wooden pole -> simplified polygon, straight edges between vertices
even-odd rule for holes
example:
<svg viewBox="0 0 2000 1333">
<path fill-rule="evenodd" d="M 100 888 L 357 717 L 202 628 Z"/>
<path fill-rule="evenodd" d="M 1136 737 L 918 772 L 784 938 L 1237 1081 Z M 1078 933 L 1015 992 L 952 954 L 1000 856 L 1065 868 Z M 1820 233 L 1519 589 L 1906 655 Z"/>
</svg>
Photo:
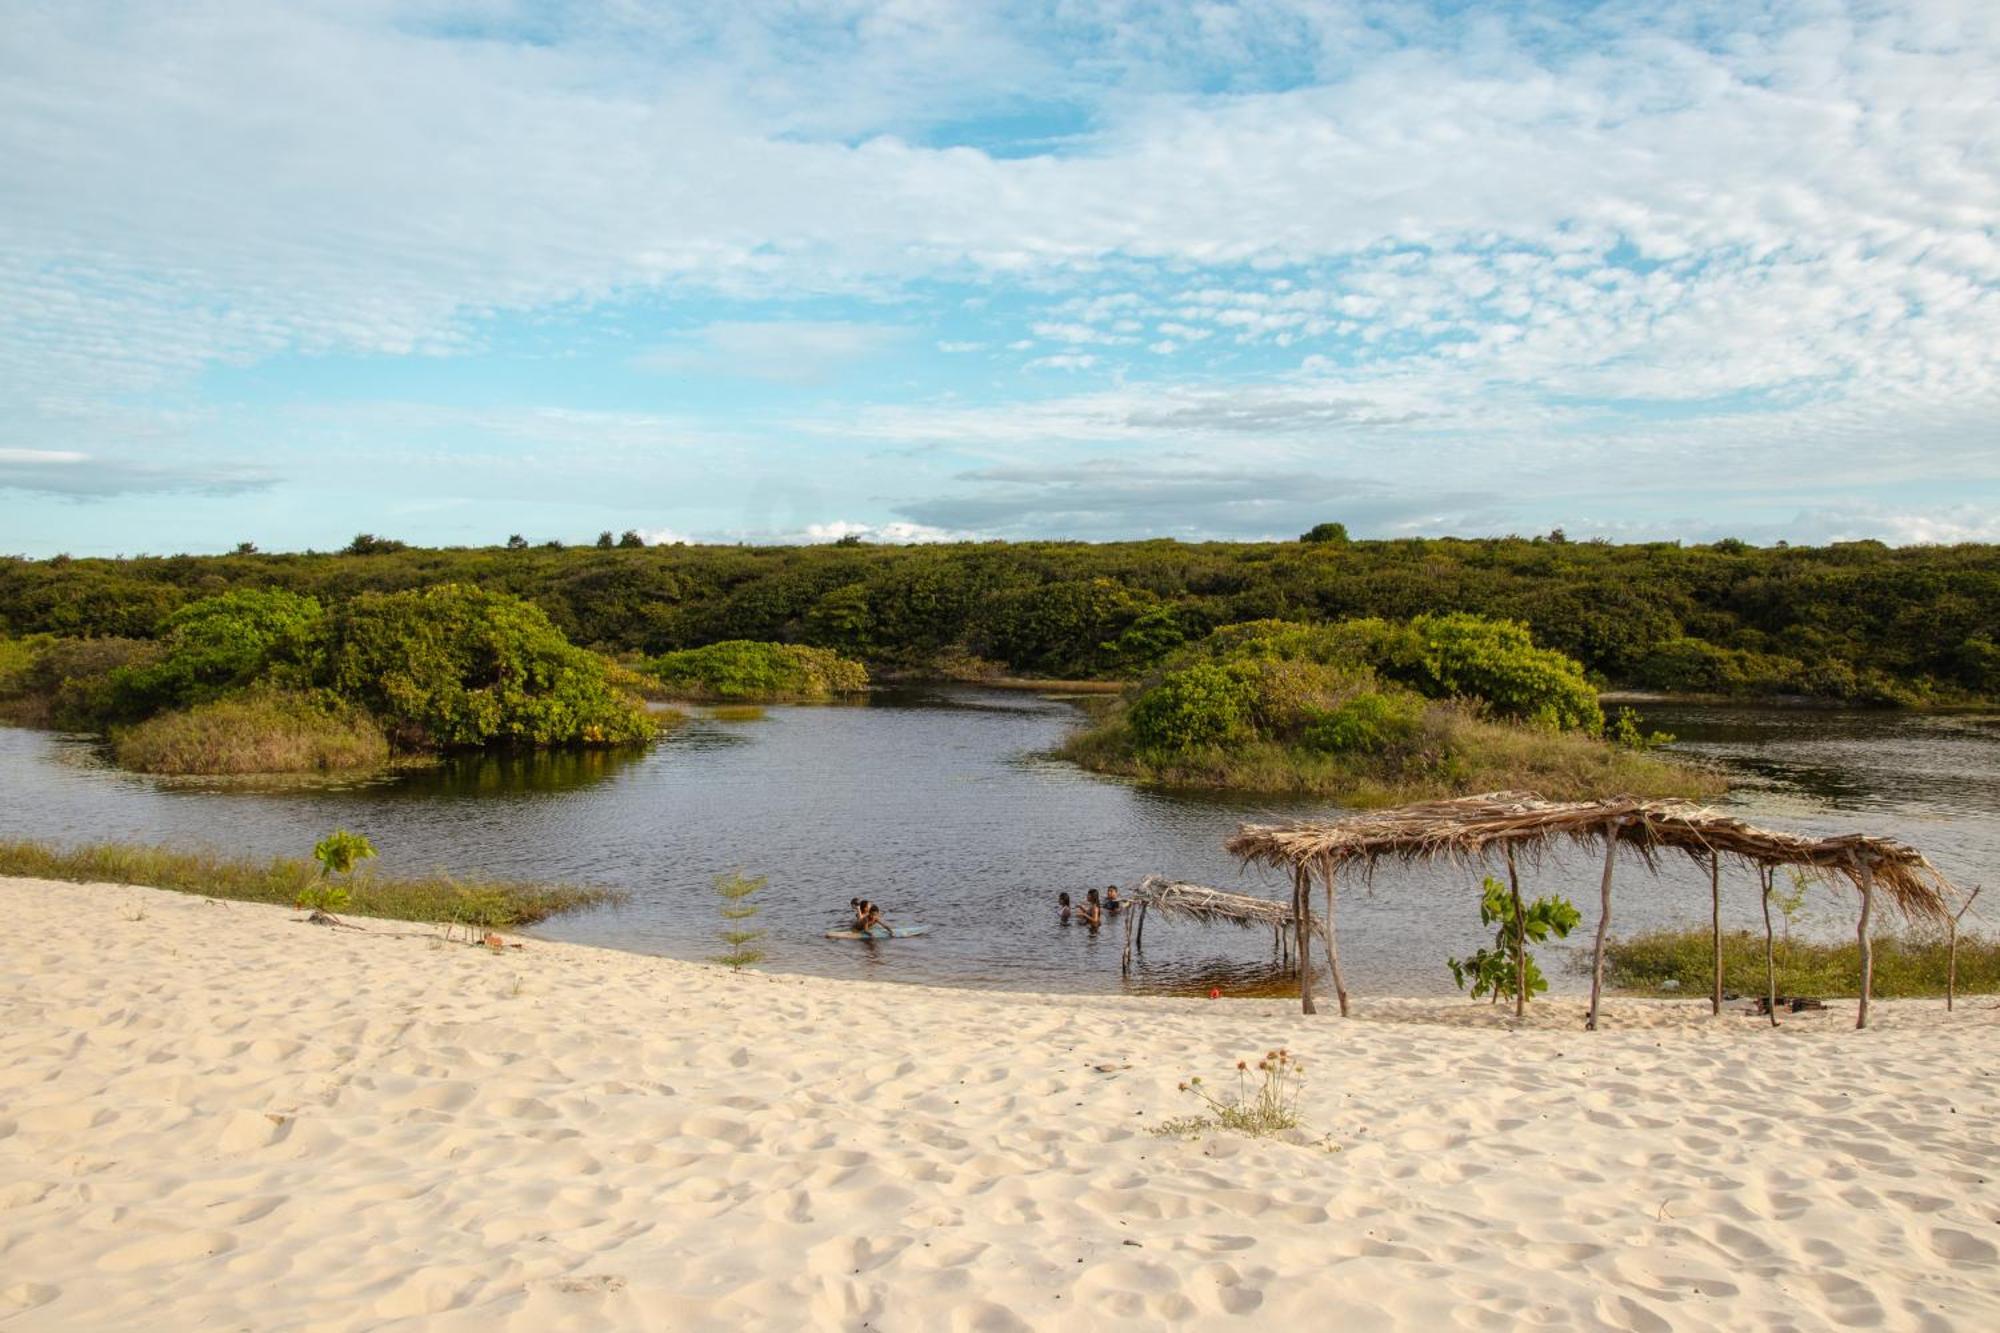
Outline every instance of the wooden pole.
<svg viewBox="0 0 2000 1333">
<path fill-rule="evenodd" d="M 1969 910 L 1981 887 L 1975 886 L 1970 892 L 1958 911 L 1952 915 L 1949 926 L 1948 945 L 1947 1010 L 1952 1011 L 1955 1005 L 1956 956 L 1958 931 L 1961 919 Z"/>
<path fill-rule="evenodd" d="M 1860 959 L 1861 987 L 1856 1029 L 1863 1029 L 1867 1026 L 1872 985 L 1872 947 L 1869 935 L 1869 928 L 1872 912 L 1873 880 L 1872 862 L 1862 861 L 1860 865 L 1861 909 L 1857 929 Z"/>
<path fill-rule="evenodd" d="M 1600 915 L 1595 940 L 1591 997 L 1587 1029 L 1593 1031 L 1598 1030 L 1603 978 L 1605 949 L 1611 913 L 1611 890 L 1619 824 L 1615 821 L 1605 826 L 1606 850 L 1601 882 L 1600 899 Z"/>
<path fill-rule="evenodd" d="M 1349 1002 L 1338 951 L 1335 920 L 1336 898 L 1335 872 L 1330 859 L 1323 859 L 1321 868 L 1325 883 L 1326 912 L 1323 924 L 1324 943 L 1328 954 L 1340 1015 L 1344 1018 L 1349 1017 Z"/>
<path fill-rule="evenodd" d="M 1121 958 L 1121 975 L 1129 975 L 1131 968 L 1133 949 L 1134 918 L 1138 913 L 1128 909 L 1124 914 L 1123 948 Z"/>
<path fill-rule="evenodd" d="M 1711 859 L 1712 930 L 1713 962 L 1712 1015 L 1720 1016 L 1723 1000 L 1723 953 L 1720 915 L 1719 854 L 1712 851 Z"/>
<path fill-rule="evenodd" d="M 1138 952 L 1143 953 L 1143 933 L 1149 904 L 1142 902 L 1139 907 L 1135 946 Z"/>
<path fill-rule="evenodd" d="M 1524 912 L 1513 849 L 1510 844 L 1504 847 L 1514 915 L 1516 949 L 1517 953 L 1516 1002 L 1517 1018 L 1524 1017 L 1528 994 L 1526 967 Z"/>
<path fill-rule="evenodd" d="M 1779 1024 L 1777 1015 L 1773 927 L 1770 911 L 1770 898 L 1773 887 L 1774 868 L 1768 865 L 1760 867 L 1760 880 L 1764 922 L 1766 931 L 1767 1005 L 1770 1023 L 1775 1029 Z"/>
<path fill-rule="evenodd" d="M 1293 905 L 1302 1013 L 1309 1015 L 1316 1013 L 1311 987 L 1309 919 L 1309 870 L 1302 864 L 1295 868 Z"/>
</svg>

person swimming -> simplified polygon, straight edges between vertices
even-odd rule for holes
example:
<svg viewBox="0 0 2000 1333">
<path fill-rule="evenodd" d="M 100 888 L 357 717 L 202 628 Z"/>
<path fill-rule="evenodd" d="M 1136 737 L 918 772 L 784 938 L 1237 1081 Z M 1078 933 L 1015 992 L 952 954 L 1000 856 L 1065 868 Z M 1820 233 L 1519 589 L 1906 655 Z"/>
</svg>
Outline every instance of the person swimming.
<svg viewBox="0 0 2000 1333">
<path fill-rule="evenodd" d="M 1114 914 L 1121 910 L 1123 903 L 1119 898 L 1117 886 L 1113 885 L 1106 888 L 1103 906 L 1105 911 Z"/>
<path fill-rule="evenodd" d="M 1103 922 L 1103 906 L 1097 889 L 1093 888 L 1088 893 L 1087 900 L 1079 907 L 1079 914 L 1082 921 L 1093 934 L 1097 932 Z"/>
<path fill-rule="evenodd" d="M 857 928 L 865 934 L 872 934 L 878 931 L 888 934 L 893 934 L 893 928 L 883 918 L 879 906 L 868 900 L 862 900 L 860 904 L 860 915 L 857 922 Z"/>
<path fill-rule="evenodd" d="M 1066 891 L 1059 893 L 1058 909 L 1059 913 L 1059 923 L 1065 925 L 1069 924 L 1074 910 L 1070 894 Z"/>
</svg>

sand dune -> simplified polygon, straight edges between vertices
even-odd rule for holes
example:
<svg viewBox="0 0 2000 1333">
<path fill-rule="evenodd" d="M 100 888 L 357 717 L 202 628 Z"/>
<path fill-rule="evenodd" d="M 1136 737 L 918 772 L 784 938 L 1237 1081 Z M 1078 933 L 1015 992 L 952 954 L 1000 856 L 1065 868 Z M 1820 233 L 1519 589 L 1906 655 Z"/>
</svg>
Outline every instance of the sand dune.
<svg viewBox="0 0 2000 1333">
<path fill-rule="evenodd" d="M 0 1329 L 301 1329 L 867 1328 L 892 1330 L 1201 1327 L 1759 1329 L 2000 1327 L 2000 1011 L 1984 997 L 1948 1017 L 1937 1004 L 1883 1004 L 1877 1030 L 1854 1034 L 1850 1008 L 1768 1029 L 1747 1017 L 1710 1021 L 1704 1002 L 1614 1003 L 1608 1032 L 1578 1032 L 1576 1005 L 1552 1000 L 1526 1031 L 1464 1001 L 1359 1001 L 1357 1020 L 1303 1019 L 1285 1003 L 997 995 L 766 976 L 535 941 L 498 955 L 374 921 L 352 934 L 292 923 L 290 912 L 136 889 L 10 881 L 0 894 Z M 1326 1143 L 1157 1138 L 1148 1127 L 1193 1108 L 1175 1085 L 1281 1043 L 1310 1061 L 1307 1116 Z"/>
</svg>

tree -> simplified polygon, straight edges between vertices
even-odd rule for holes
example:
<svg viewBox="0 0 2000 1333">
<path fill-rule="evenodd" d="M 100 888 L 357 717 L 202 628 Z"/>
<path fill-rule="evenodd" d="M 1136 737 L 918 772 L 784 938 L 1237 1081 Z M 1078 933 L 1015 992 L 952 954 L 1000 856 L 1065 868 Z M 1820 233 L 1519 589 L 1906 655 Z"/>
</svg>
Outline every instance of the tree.
<svg viewBox="0 0 2000 1333">
<path fill-rule="evenodd" d="M 614 545 L 613 533 L 608 529 L 600 533 L 595 544 L 598 549 L 612 549 Z"/>
<path fill-rule="evenodd" d="M 620 535 L 617 544 L 620 548 L 641 548 L 645 546 L 646 542 L 638 531 L 629 529 Z"/>
<path fill-rule="evenodd" d="M 1524 976 L 1526 996 L 1547 991 L 1547 982 L 1531 955 L 1525 954 L 1525 942 L 1543 943 L 1551 936 L 1562 939 L 1582 920 L 1575 906 L 1560 896 L 1536 899 L 1522 910 L 1517 923 L 1515 898 L 1507 885 L 1490 876 L 1484 879 L 1480 915 L 1482 925 L 1497 926 L 1494 949 L 1481 948 L 1469 959 L 1448 958 L 1448 965 L 1457 984 L 1475 999 L 1490 993 L 1495 1002 Z"/>
<path fill-rule="evenodd" d="M 1301 543 L 1314 544 L 1328 543 L 1335 544 L 1346 544 L 1349 540 L 1349 534 L 1344 524 L 1339 522 L 1323 522 L 1314 526 L 1300 537 Z"/>
<path fill-rule="evenodd" d="M 507 550 L 525 550 L 529 544 L 523 535 L 517 533 L 509 536 L 505 544 Z"/>
<path fill-rule="evenodd" d="M 259 549 L 255 543 L 250 541 L 241 541 L 234 547 L 233 555 L 251 555 L 259 553 Z"/>
<path fill-rule="evenodd" d="M 408 549 L 407 544 L 393 539 L 381 538 L 369 533 L 360 533 L 355 536 L 342 553 L 350 555 L 376 555 L 397 553 Z"/>
</svg>

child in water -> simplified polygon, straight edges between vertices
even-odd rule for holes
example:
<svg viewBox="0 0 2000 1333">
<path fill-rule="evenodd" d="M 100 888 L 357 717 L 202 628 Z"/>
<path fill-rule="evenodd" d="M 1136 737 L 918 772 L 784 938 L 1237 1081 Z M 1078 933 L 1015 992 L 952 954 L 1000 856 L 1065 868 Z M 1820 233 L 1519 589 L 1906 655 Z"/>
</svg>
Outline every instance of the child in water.
<svg viewBox="0 0 2000 1333">
<path fill-rule="evenodd" d="M 1113 885 L 1106 889 L 1103 905 L 1104 909 L 1107 913 L 1115 914 L 1122 908 L 1123 904 L 1119 898 L 1117 886 Z"/>
<path fill-rule="evenodd" d="M 1073 908 L 1070 895 L 1066 891 L 1059 893 L 1059 923 L 1065 925 L 1070 924 Z"/>
</svg>

